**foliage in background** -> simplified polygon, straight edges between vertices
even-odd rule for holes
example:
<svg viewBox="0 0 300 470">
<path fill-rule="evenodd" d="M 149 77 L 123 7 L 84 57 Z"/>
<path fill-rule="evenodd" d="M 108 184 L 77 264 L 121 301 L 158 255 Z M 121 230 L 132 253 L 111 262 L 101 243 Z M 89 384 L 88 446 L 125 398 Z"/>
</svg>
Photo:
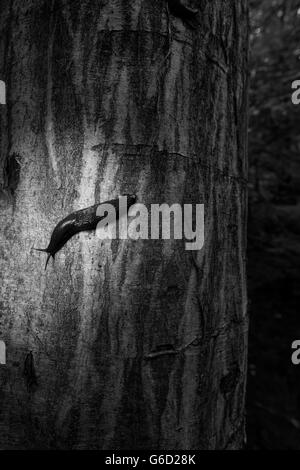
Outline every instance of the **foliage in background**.
<svg viewBox="0 0 300 470">
<path fill-rule="evenodd" d="M 287 449 L 300 449 L 300 368 L 291 364 L 291 342 L 300 338 L 299 283 L 300 277 L 300 107 L 292 104 L 292 82 L 300 77 L 300 1 L 292 0 L 250 0 L 252 29 L 251 40 L 251 70 L 249 140 L 249 203 L 248 258 L 250 331 L 248 398 L 248 448 Z"/>
</svg>

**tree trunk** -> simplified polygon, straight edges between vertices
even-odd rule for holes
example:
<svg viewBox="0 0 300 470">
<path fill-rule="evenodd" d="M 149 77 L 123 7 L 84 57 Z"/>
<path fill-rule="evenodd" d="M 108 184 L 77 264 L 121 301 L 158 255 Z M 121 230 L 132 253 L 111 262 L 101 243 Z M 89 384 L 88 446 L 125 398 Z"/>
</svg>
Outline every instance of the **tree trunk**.
<svg viewBox="0 0 300 470">
<path fill-rule="evenodd" d="M 7 84 L 7 105 L 1 105 L 1 300 L 0 339 L 6 342 L 7 365 L 0 365 L 0 447 L 6 449 L 116 449 L 240 449 L 244 439 L 244 407 L 247 340 L 247 311 L 245 261 L 246 227 L 247 31 L 247 0 L 201 1 L 196 30 L 169 12 L 164 0 L 0 0 L 0 76 Z M 83 232 L 71 239 L 44 272 L 45 256 L 31 248 L 47 246 L 55 224 L 70 212 L 127 193 L 135 193 L 141 203 L 203 203 L 205 207 L 205 245 L 199 252 L 186 251 L 182 240 L 119 240 L 101 244 L 95 233 Z M 175 350 L 175 354 L 150 355 L 167 347 Z"/>
</svg>

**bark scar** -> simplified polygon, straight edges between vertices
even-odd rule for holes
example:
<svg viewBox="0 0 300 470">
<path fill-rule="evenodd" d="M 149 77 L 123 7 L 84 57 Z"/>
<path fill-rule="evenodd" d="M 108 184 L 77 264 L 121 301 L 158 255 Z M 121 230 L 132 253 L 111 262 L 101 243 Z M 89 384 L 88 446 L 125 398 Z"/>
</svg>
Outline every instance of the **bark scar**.
<svg viewBox="0 0 300 470">
<path fill-rule="evenodd" d="M 149 360 L 154 359 L 158 357 L 169 355 L 176 355 L 181 353 L 191 346 L 197 347 L 200 343 L 200 337 L 196 336 L 194 339 L 186 344 L 176 348 L 172 345 L 159 345 L 156 350 L 153 351 L 149 353 L 145 356 L 144 357 L 145 360 Z"/>
</svg>

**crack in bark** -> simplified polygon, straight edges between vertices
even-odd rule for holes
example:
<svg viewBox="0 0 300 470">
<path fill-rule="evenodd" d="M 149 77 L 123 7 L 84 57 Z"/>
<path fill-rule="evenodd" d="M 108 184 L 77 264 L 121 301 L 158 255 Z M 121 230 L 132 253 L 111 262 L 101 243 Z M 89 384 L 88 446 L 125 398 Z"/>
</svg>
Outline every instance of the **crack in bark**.
<svg viewBox="0 0 300 470">
<path fill-rule="evenodd" d="M 144 356 L 144 359 L 148 360 L 167 355 L 176 355 L 181 353 L 187 349 L 191 346 L 198 346 L 200 342 L 200 339 L 197 335 L 193 340 L 188 343 L 187 344 L 177 348 L 172 349 L 172 348 L 160 351 L 154 351 Z"/>
</svg>

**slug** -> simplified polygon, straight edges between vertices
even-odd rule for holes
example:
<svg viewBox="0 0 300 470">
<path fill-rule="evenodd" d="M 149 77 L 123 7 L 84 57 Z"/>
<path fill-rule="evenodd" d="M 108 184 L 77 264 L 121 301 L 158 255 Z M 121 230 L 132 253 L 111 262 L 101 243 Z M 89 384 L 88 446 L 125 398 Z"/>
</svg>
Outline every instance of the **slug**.
<svg viewBox="0 0 300 470">
<path fill-rule="evenodd" d="M 187 23 L 192 29 L 195 29 L 198 25 L 198 23 L 196 19 L 196 16 L 199 10 L 186 6 L 183 0 L 168 0 L 168 5 L 170 13 L 175 16 L 181 18 L 183 22 Z"/>
<path fill-rule="evenodd" d="M 91 206 L 74 212 L 70 214 L 58 223 L 53 230 L 48 248 L 34 248 L 35 250 L 45 252 L 48 254 L 45 266 L 45 271 L 50 258 L 50 257 L 55 258 L 55 254 L 61 249 L 72 236 L 82 231 L 95 230 L 98 224 L 103 217 L 97 216 L 97 208 L 102 204 L 96 204 Z M 116 219 L 119 220 L 119 198 L 118 198 L 104 202 L 103 204 L 111 204 L 116 209 Z M 126 194 L 127 198 L 127 210 L 136 203 L 137 198 L 136 195 L 132 195 Z"/>
</svg>

